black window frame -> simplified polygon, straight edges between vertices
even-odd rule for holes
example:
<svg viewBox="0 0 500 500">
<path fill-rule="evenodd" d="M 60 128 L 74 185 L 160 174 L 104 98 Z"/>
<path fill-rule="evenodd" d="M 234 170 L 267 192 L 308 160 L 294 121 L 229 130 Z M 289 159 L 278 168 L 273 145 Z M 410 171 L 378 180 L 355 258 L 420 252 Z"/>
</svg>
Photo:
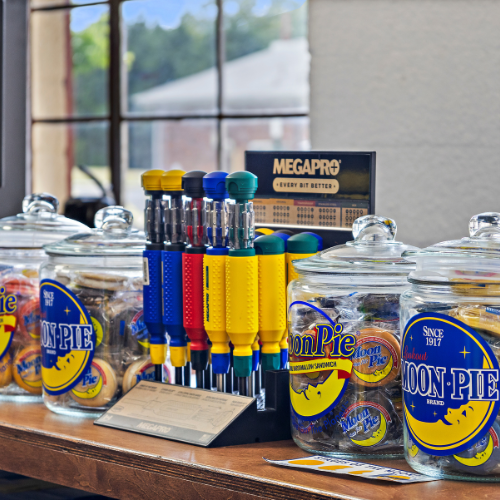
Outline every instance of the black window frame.
<svg viewBox="0 0 500 500">
<path fill-rule="evenodd" d="M 217 90 L 216 101 L 218 110 L 214 113 L 203 113 L 136 115 L 124 112 L 122 108 L 121 81 L 122 76 L 121 61 L 122 40 L 121 35 L 121 4 L 131 0 L 103 0 L 103 1 L 74 4 L 65 4 L 30 8 L 31 12 L 64 10 L 99 5 L 109 5 L 109 65 L 108 90 L 109 114 L 100 116 L 85 116 L 58 118 L 31 119 L 31 125 L 40 123 L 51 124 L 71 124 L 95 122 L 106 122 L 109 126 L 108 158 L 111 177 L 112 190 L 117 204 L 121 205 L 123 201 L 122 194 L 122 160 L 121 156 L 122 138 L 122 127 L 124 123 L 147 121 L 178 121 L 186 119 L 215 119 L 217 123 L 217 161 L 216 168 L 221 171 L 223 159 L 224 140 L 222 126 L 225 119 L 277 118 L 308 117 L 309 112 L 264 112 L 260 111 L 255 113 L 228 112 L 224 110 L 224 83 L 225 43 L 223 5 L 225 0 L 215 0 L 217 8 L 216 25 L 216 48 Z"/>
</svg>

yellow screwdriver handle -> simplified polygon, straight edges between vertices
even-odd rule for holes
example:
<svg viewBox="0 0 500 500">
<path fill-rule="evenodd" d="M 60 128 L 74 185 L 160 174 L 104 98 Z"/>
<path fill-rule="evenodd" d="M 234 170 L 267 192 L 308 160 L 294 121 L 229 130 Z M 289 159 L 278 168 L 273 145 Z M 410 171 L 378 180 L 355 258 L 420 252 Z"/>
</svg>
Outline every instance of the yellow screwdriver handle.
<svg viewBox="0 0 500 500">
<path fill-rule="evenodd" d="M 215 354 L 226 354 L 230 352 L 229 343 L 229 338 L 226 332 L 226 288 L 225 284 L 226 264 L 226 255 L 210 255 L 206 254 L 204 257 L 204 323 L 205 329 L 212 343 L 211 352 Z"/>
<path fill-rule="evenodd" d="M 293 280 L 298 278 L 298 274 L 295 271 L 293 267 L 292 261 L 297 260 L 304 259 L 317 254 L 315 253 L 306 254 L 302 254 L 287 253 L 286 256 L 287 279 L 287 284 Z"/>
<path fill-rule="evenodd" d="M 280 353 L 280 342 L 286 330 L 286 287 L 285 264 L 285 254 L 278 255 L 258 255 L 259 266 L 259 336 L 262 343 L 262 354 L 273 354 Z"/>
<path fill-rule="evenodd" d="M 252 351 L 251 347 L 255 340 L 258 330 L 258 257 L 254 256 L 227 256 L 226 261 L 226 330 L 234 347 L 233 356 L 252 357 Z"/>
</svg>

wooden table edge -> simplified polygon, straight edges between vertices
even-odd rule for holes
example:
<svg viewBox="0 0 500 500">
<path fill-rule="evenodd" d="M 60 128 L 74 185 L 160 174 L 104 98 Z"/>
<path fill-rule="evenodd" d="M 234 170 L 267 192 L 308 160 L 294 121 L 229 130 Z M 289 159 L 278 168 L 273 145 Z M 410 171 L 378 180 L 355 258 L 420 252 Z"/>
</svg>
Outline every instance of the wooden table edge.
<svg viewBox="0 0 500 500">
<path fill-rule="evenodd" d="M 239 493 L 246 493 L 259 498 L 329 500 L 358 500 L 355 496 L 339 494 L 294 483 L 290 483 L 216 467 L 208 465 L 196 464 L 185 461 L 148 453 L 134 451 L 121 447 L 50 432 L 0 421 L 0 439 L 8 439 L 38 447 L 71 454 L 93 460 L 97 463 L 118 465 L 157 474 L 163 476 L 202 484 L 208 487 L 222 488 Z M 30 476 L 30 470 L 10 471 Z M 264 486 L 266 491 L 257 491 Z M 50 477 L 44 479 L 51 481 Z"/>
</svg>

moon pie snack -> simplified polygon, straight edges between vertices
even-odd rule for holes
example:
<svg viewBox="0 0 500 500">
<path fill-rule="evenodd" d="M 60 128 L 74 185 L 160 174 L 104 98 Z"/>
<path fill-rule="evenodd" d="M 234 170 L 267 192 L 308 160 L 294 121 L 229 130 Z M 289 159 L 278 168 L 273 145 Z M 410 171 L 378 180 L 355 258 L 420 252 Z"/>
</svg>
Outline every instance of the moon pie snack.
<svg viewBox="0 0 500 500">
<path fill-rule="evenodd" d="M 32 394 L 41 395 L 42 393 L 41 364 L 41 350 L 39 346 L 33 345 L 34 346 L 29 346 L 19 351 L 14 360 L 12 369 L 14 379 L 18 386 Z"/>
<path fill-rule="evenodd" d="M 13 376 L 12 375 L 12 359 L 10 353 L 7 352 L 0 361 L 0 388 L 3 387 L 9 386 L 12 381 Z"/>
<path fill-rule="evenodd" d="M 489 212 L 473 216 L 469 222 L 469 236 L 456 240 L 442 242 L 416 252 L 407 252 L 403 256 L 416 262 L 416 269 L 408 276 L 412 287 L 401 296 L 401 371 L 406 457 L 410 466 L 418 472 L 440 478 L 481 481 L 500 481 L 499 413 L 500 409 L 500 290 L 500 213 Z"/>
<path fill-rule="evenodd" d="M 86 234 L 78 234 L 44 248 L 50 258 L 40 271 L 40 305 L 43 318 L 42 329 L 42 374 L 44 402 L 49 409 L 57 413 L 83 415 L 95 418 L 112 405 L 135 382 L 126 374 L 137 374 L 137 366 L 143 362 L 148 353 L 148 334 L 144 324 L 142 310 L 142 290 L 144 234 L 132 228 L 132 214 L 121 207 L 107 207 L 96 214 L 95 224 L 97 228 Z"/>
<path fill-rule="evenodd" d="M 355 350 L 351 358 L 353 363 L 352 376 L 352 382 L 361 386 L 368 387 L 373 387 L 384 386 L 392 381 L 398 376 L 400 369 L 400 352 L 399 339 L 394 336 L 393 332 L 379 328 L 365 328 L 356 332 L 357 341 L 355 346 Z"/>
<path fill-rule="evenodd" d="M 403 440 L 401 387 L 401 360 L 399 318 L 399 297 L 410 286 L 406 278 L 415 265 L 401 256 L 405 251 L 417 249 L 396 241 L 396 223 L 387 217 L 365 216 L 356 220 L 353 226 L 354 241 L 325 250 L 315 256 L 293 262 L 300 279 L 291 282 L 288 289 L 289 364 L 292 436 L 297 445 L 310 453 L 353 458 L 399 457 L 403 455 Z"/>
<path fill-rule="evenodd" d="M 58 204 L 57 198 L 45 193 L 28 195 L 23 201 L 23 212 L 14 216 L 0 219 L 0 400 L 5 399 L 21 402 L 41 401 L 41 360 L 40 355 L 41 321 L 39 302 L 39 268 L 48 259 L 43 249 L 43 245 L 60 240 L 75 233 L 89 231 L 85 225 L 57 214 Z"/>
<path fill-rule="evenodd" d="M 69 392 L 71 398 L 80 405 L 88 407 L 103 407 L 112 401 L 117 391 L 118 385 L 116 375 L 110 364 L 100 358 L 94 358 L 91 364 L 86 370 L 78 384 Z"/>
<path fill-rule="evenodd" d="M 154 366 L 149 357 L 145 357 L 134 362 L 130 365 L 124 375 L 122 389 L 124 394 L 134 387 L 137 383 L 143 380 L 147 380 L 154 381 Z M 169 382 L 170 373 L 168 365 L 164 365 L 164 371 L 163 369 L 164 377 L 163 381 L 165 384 Z"/>
</svg>

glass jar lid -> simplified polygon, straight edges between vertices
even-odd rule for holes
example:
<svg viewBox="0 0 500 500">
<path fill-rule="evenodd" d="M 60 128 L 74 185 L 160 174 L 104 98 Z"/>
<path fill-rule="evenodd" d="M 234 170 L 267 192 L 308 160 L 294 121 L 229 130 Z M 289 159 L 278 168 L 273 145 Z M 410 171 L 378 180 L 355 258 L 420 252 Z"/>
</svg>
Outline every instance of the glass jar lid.
<svg viewBox="0 0 500 500">
<path fill-rule="evenodd" d="M 417 251 L 417 247 L 409 246 L 395 240 L 397 229 L 395 221 L 389 218 L 375 215 L 368 215 L 356 219 L 352 229 L 354 241 L 325 250 L 311 257 L 293 262 L 294 267 L 297 272 L 312 272 L 350 274 L 391 274 L 406 275 L 414 269 L 414 263 L 402 257 L 403 252 L 410 250 Z"/>
<path fill-rule="evenodd" d="M 408 251 L 402 256 L 416 261 L 416 269 L 409 275 L 410 281 L 427 282 L 450 282 L 454 283 L 465 282 L 489 283 L 500 282 L 500 213 L 486 212 L 472 217 L 469 222 L 469 236 L 461 239 L 441 242 L 418 251 Z"/>
<path fill-rule="evenodd" d="M 16 248 L 25 249 L 40 248 L 44 245 L 63 239 L 72 234 L 89 232 L 90 228 L 79 222 L 57 214 L 59 203 L 56 197 L 46 193 L 31 194 L 25 197 L 22 204 L 23 213 L 0 219 L 0 248 Z"/>
<path fill-rule="evenodd" d="M 132 228 L 133 216 L 131 212 L 120 206 L 109 206 L 98 211 L 95 216 L 94 223 L 96 228 L 87 233 L 76 234 L 58 242 L 44 246 L 44 251 L 50 255 L 83 256 L 141 256 L 145 248 L 146 240 L 143 232 Z"/>
</svg>

